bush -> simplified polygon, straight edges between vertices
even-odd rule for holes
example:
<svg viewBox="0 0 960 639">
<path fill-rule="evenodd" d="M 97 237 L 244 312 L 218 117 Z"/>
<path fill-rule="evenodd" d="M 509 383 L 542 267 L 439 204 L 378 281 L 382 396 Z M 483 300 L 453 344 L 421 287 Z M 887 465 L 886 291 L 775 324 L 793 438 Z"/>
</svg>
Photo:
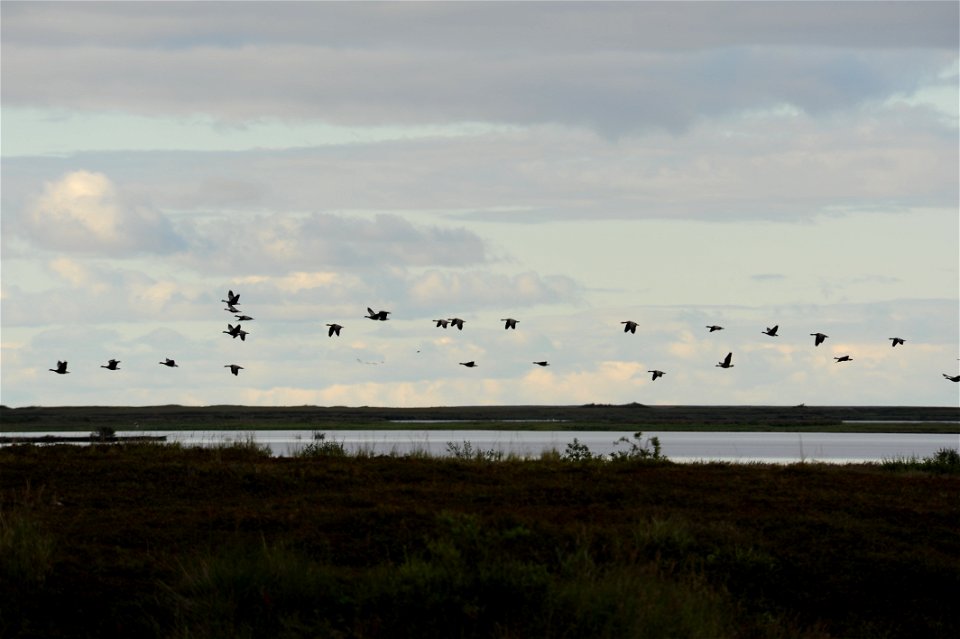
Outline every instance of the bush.
<svg viewBox="0 0 960 639">
<path fill-rule="evenodd" d="M 334 441 L 327 441 L 325 433 L 318 433 L 314 432 L 313 437 L 314 441 L 294 452 L 294 457 L 301 458 L 330 457 L 345 457 L 347 454 L 344 446 L 342 442 Z"/>
<path fill-rule="evenodd" d="M 922 458 L 912 457 L 906 458 L 904 457 L 884 460 L 880 465 L 884 469 L 899 471 L 909 470 L 930 472 L 940 474 L 960 474 L 960 453 L 957 449 L 941 448 L 934 455 Z"/>
<path fill-rule="evenodd" d="M 614 451 L 610 456 L 611 460 L 620 461 L 643 460 L 653 460 L 658 461 L 668 459 L 661 452 L 661 445 L 657 437 L 648 438 L 644 443 L 642 439 L 642 432 L 639 431 L 634 433 L 632 442 L 624 436 L 613 443 L 616 446 L 622 443 L 630 446 L 629 450 L 622 450 Z"/>
<path fill-rule="evenodd" d="M 107 426 L 100 426 L 90 433 L 90 437 L 95 440 L 102 441 L 108 441 L 112 440 L 117 436 L 114 428 Z"/>
<path fill-rule="evenodd" d="M 486 450 L 474 448 L 470 441 L 465 441 L 461 444 L 454 442 L 447 442 L 446 447 L 447 455 L 455 459 L 462 460 L 484 461 L 487 462 L 502 461 L 504 456 L 502 451 L 491 449 Z"/>
<path fill-rule="evenodd" d="M 924 463 L 928 470 L 932 470 L 936 472 L 951 473 L 956 473 L 960 472 L 960 450 L 956 449 L 941 448 L 931 457 L 924 458 Z"/>
<path fill-rule="evenodd" d="M 594 455 L 587 445 L 580 442 L 575 437 L 572 442 L 567 444 L 566 449 L 561 458 L 563 461 L 572 462 L 583 462 L 597 459 L 601 456 Z"/>
</svg>

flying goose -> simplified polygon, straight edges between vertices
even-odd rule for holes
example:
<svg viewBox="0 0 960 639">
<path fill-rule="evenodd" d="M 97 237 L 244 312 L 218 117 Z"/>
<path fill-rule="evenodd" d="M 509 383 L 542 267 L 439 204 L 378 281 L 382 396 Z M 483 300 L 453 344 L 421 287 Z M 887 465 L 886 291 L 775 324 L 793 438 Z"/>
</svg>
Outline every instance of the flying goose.
<svg viewBox="0 0 960 639">
<path fill-rule="evenodd" d="M 546 361 L 536 361 L 531 363 L 543 367 L 549 366 L 549 363 Z"/>
<path fill-rule="evenodd" d="M 500 321 L 506 322 L 505 323 L 504 329 L 516 329 L 516 327 L 518 320 L 510 318 L 502 318 Z"/>
<path fill-rule="evenodd" d="M 169 358 L 165 358 L 165 361 L 159 362 L 159 364 L 164 365 L 170 367 L 178 367 L 178 366 L 175 361 L 175 360 Z"/>
<path fill-rule="evenodd" d="M 810 335 L 815 337 L 815 346 L 818 346 L 824 342 L 824 340 L 828 338 L 828 336 L 822 333 L 817 332 Z"/>
<path fill-rule="evenodd" d="M 335 333 L 338 337 L 340 335 L 340 331 L 344 326 L 334 323 L 329 323 L 325 325 L 329 327 L 328 333 L 328 337 L 332 337 Z"/>
<path fill-rule="evenodd" d="M 68 374 L 67 368 L 68 362 L 66 361 L 60 361 L 58 360 L 56 369 L 47 369 L 50 371 L 54 372 L 58 374 Z"/>
<path fill-rule="evenodd" d="M 960 375 L 952 376 L 951 376 L 947 374 L 943 374 L 943 377 L 948 380 L 954 382 L 960 382 Z"/>
<path fill-rule="evenodd" d="M 436 327 L 442 328 L 446 329 L 447 328 L 449 324 L 449 320 L 445 319 L 434 319 L 436 320 L 431 320 L 436 323 Z"/>
<path fill-rule="evenodd" d="M 629 321 L 622 321 L 619 323 L 624 324 L 624 333 L 629 332 L 635 335 L 638 324 L 637 322 L 628 320 Z"/>
<path fill-rule="evenodd" d="M 730 368 L 735 366 L 731 362 L 732 356 L 732 352 L 729 352 L 721 363 L 716 364 L 717 367 L 726 368 Z"/>
<path fill-rule="evenodd" d="M 659 370 L 649 370 L 646 372 L 652 373 L 652 381 L 654 381 L 661 377 L 665 374 L 663 371 Z"/>
<path fill-rule="evenodd" d="M 465 320 L 458 318 L 449 318 L 449 323 L 454 326 L 459 330 L 463 330 L 463 325 Z"/>
<path fill-rule="evenodd" d="M 388 316 L 391 312 L 382 310 L 375 312 L 369 306 L 367 309 L 368 313 L 367 318 L 372 320 L 383 321 L 388 321 Z"/>
<path fill-rule="evenodd" d="M 903 345 L 905 341 L 905 339 L 897 337 L 890 337 L 892 338 L 887 338 L 892 341 L 892 347 L 896 347 L 898 344 Z"/>
<path fill-rule="evenodd" d="M 226 303 L 231 306 L 235 305 L 239 303 L 240 294 L 238 293 L 236 294 L 231 290 L 228 291 L 227 299 L 222 299 L 221 301 Z"/>
<path fill-rule="evenodd" d="M 470 368 L 477 366 L 475 362 L 473 361 L 469 361 L 467 362 L 463 362 L 459 363 L 459 364 L 464 366 Z"/>
<path fill-rule="evenodd" d="M 233 314 L 236 314 L 240 312 L 234 305 L 228 303 L 227 308 L 223 309 Z"/>
<path fill-rule="evenodd" d="M 772 328 L 768 327 L 765 331 L 761 331 L 765 334 L 772 337 L 776 337 L 779 326 L 780 325 L 776 325 Z"/>
<path fill-rule="evenodd" d="M 235 364 L 230 364 L 228 365 L 223 366 L 229 368 L 230 368 L 230 372 L 235 376 L 238 376 L 239 370 L 243 370 L 243 367 Z"/>
<path fill-rule="evenodd" d="M 713 332 L 717 331 L 724 330 L 724 327 L 716 325 L 709 325 L 705 327 L 709 329 L 709 332 Z"/>
<path fill-rule="evenodd" d="M 243 321 L 250 321 L 254 320 L 254 318 L 247 315 L 241 314 L 239 315 L 235 315 L 235 317 L 238 321 L 242 322 Z"/>
<path fill-rule="evenodd" d="M 119 370 L 118 367 L 120 360 L 110 359 L 106 365 L 102 365 L 99 367 L 111 370 Z"/>
<path fill-rule="evenodd" d="M 834 358 L 838 363 L 843 362 L 852 361 L 852 358 L 848 355 L 844 355 L 839 357 L 834 357 Z"/>
<path fill-rule="evenodd" d="M 235 326 L 228 324 L 228 330 L 221 332 L 229 335 L 234 339 L 239 336 L 243 342 L 245 340 L 245 336 L 250 332 L 242 330 L 241 325 L 239 323 Z"/>
</svg>

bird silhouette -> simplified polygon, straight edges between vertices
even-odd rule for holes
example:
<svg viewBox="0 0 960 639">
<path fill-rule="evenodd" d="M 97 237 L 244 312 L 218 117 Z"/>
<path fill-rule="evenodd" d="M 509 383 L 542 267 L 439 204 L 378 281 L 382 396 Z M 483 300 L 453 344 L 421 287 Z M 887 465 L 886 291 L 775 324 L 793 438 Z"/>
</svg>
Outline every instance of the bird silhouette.
<svg viewBox="0 0 960 639">
<path fill-rule="evenodd" d="M 536 361 L 531 363 L 543 367 L 549 366 L 549 363 L 546 361 Z"/>
<path fill-rule="evenodd" d="M 769 336 L 776 337 L 779 326 L 775 324 L 775 326 L 771 328 L 769 326 L 765 331 L 761 331 L 765 334 Z"/>
<path fill-rule="evenodd" d="M 227 299 L 222 299 L 221 301 L 226 303 L 231 306 L 233 306 L 239 303 L 240 294 L 238 293 L 236 294 L 231 290 L 228 291 Z"/>
<path fill-rule="evenodd" d="M 724 327 L 716 325 L 709 325 L 705 327 L 709 329 L 709 332 L 713 332 L 717 331 L 724 330 Z"/>
<path fill-rule="evenodd" d="M 243 321 L 250 321 L 254 320 L 254 318 L 247 315 L 241 314 L 239 315 L 235 315 L 235 317 L 238 321 L 242 322 Z"/>
<path fill-rule="evenodd" d="M 624 333 L 629 332 L 635 335 L 638 324 L 637 322 L 628 320 L 629 321 L 622 321 L 619 323 L 624 324 Z"/>
<path fill-rule="evenodd" d="M 732 357 L 732 352 L 729 352 L 721 363 L 716 364 L 717 367 L 726 368 L 730 368 L 735 366 L 731 363 Z"/>
<path fill-rule="evenodd" d="M 447 328 L 449 324 L 449 320 L 445 319 L 434 319 L 436 320 L 431 320 L 436 323 L 436 327 L 442 328 L 446 329 Z"/>
<path fill-rule="evenodd" d="M 338 337 L 340 335 L 340 331 L 344 326 L 334 323 L 329 323 L 325 325 L 329 327 L 328 333 L 328 337 L 332 337 L 335 333 Z"/>
<path fill-rule="evenodd" d="M 373 320 L 381 321 L 385 321 L 389 320 L 387 316 L 392 312 L 382 310 L 375 312 L 369 306 L 367 309 L 368 313 L 367 318 Z"/>
<path fill-rule="evenodd" d="M 225 365 L 224 367 L 230 368 L 230 372 L 235 376 L 238 376 L 239 370 L 243 370 L 243 367 L 235 364 L 231 364 L 229 365 Z"/>
<path fill-rule="evenodd" d="M 899 343 L 899 345 L 903 345 L 905 343 L 905 339 L 897 337 L 890 337 L 892 338 L 887 338 L 892 341 L 891 347 L 896 347 Z"/>
<path fill-rule="evenodd" d="M 106 365 L 102 365 L 99 367 L 111 370 L 119 370 L 117 365 L 121 362 L 114 359 L 110 359 Z"/>
<path fill-rule="evenodd" d="M 236 307 L 231 304 L 228 304 L 226 308 L 223 310 L 225 310 L 233 314 L 236 314 L 240 312 Z"/>
<path fill-rule="evenodd" d="M 60 361 L 58 360 L 56 369 L 47 369 L 50 371 L 54 372 L 58 374 L 68 374 L 67 368 L 68 362 L 66 361 Z"/>
<path fill-rule="evenodd" d="M 233 338 L 240 337 L 243 342 L 246 336 L 250 332 L 242 330 L 241 326 L 239 323 L 235 326 L 228 324 L 228 330 L 221 332 L 229 335 Z"/>
<path fill-rule="evenodd" d="M 817 332 L 810 335 L 815 337 L 815 346 L 818 346 L 824 342 L 824 340 L 828 338 L 828 336 L 822 333 Z"/>
<path fill-rule="evenodd" d="M 652 381 L 654 381 L 661 377 L 665 374 L 663 371 L 657 370 L 649 370 L 646 372 L 652 373 Z"/>
<path fill-rule="evenodd" d="M 459 330 L 463 330 L 463 325 L 465 320 L 458 318 L 449 318 L 449 323 L 454 326 Z"/>
<path fill-rule="evenodd" d="M 844 355 L 839 357 L 834 357 L 835 360 L 839 363 L 839 362 L 843 362 L 852 361 L 852 358 L 848 355 Z"/>
<path fill-rule="evenodd" d="M 477 366 L 477 364 L 473 361 L 469 361 L 467 362 L 463 362 L 459 363 L 459 364 L 464 366 L 470 368 Z"/>
<path fill-rule="evenodd" d="M 949 375 L 944 373 L 943 376 L 946 379 L 953 382 L 960 382 L 960 375 L 952 376 Z"/>
<path fill-rule="evenodd" d="M 500 321 L 506 322 L 505 323 L 504 329 L 516 329 L 516 327 L 518 320 L 510 318 L 502 318 Z"/>
<path fill-rule="evenodd" d="M 165 358 L 165 361 L 159 362 L 159 364 L 164 365 L 168 367 L 178 367 L 178 366 L 175 361 L 175 360 L 169 358 Z"/>
</svg>

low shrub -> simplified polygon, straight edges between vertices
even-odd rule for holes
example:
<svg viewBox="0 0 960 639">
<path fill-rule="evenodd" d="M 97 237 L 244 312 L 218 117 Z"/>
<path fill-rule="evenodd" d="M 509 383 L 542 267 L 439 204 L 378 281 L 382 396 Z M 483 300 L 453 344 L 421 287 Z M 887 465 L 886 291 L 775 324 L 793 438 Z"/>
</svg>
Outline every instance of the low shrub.
<svg viewBox="0 0 960 639">
<path fill-rule="evenodd" d="M 465 440 L 462 444 L 455 442 L 447 442 L 446 447 L 447 456 L 458 460 L 469 461 L 489 462 L 502 461 L 504 458 L 504 452 L 493 449 L 486 449 L 474 448 L 471 442 Z"/>
<path fill-rule="evenodd" d="M 326 433 L 313 433 L 313 441 L 293 452 L 293 456 L 299 458 L 332 457 L 347 457 L 347 452 L 342 441 L 330 441 L 326 440 Z"/>
<path fill-rule="evenodd" d="M 595 455 L 586 444 L 579 442 L 578 438 L 574 438 L 572 442 L 568 443 L 564 452 L 561 457 L 562 460 L 568 462 L 585 462 L 601 458 L 603 456 Z"/>
<path fill-rule="evenodd" d="M 613 445 L 625 444 L 629 445 L 629 449 L 625 450 L 618 450 L 611 453 L 610 458 L 615 461 L 629 461 L 642 460 L 665 461 L 667 458 L 662 453 L 661 445 L 658 437 L 653 437 L 649 438 L 644 442 L 642 438 L 642 432 L 638 431 L 633 434 L 633 442 L 624 436 L 615 441 Z"/>
</svg>

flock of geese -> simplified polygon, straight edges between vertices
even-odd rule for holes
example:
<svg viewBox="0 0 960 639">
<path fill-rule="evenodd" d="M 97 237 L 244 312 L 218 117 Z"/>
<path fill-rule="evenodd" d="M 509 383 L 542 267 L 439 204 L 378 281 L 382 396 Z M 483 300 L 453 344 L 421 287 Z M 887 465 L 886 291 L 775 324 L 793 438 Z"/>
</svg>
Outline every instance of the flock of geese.
<svg viewBox="0 0 960 639">
<path fill-rule="evenodd" d="M 227 323 L 227 330 L 220 331 L 234 339 L 238 337 L 244 342 L 249 332 L 243 329 L 241 322 L 251 321 L 255 319 L 243 313 L 236 307 L 240 302 L 240 294 L 229 289 L 226 299 L 220 300 L 227 305 L 225 309 L 235 317 L 237 324 Z M 451 326 L 462 332 L 465 320 L 455 317 L 432 320 L 437 328 L 446 329 Z M 368 306 L 365 318 L 374 321 L 388 321 L 391 311 L 380 310 L 375 311 Z M 339 336 L 344 326 L 337 323 L 326 323 L 328 337 Z M 714 366 L 726 369 L 733 368 L 733 352 L 728 352 L 726 356 Z M 623 326 L 623 332 L 635 334 L 639 323 L 631 320 L 620 321 Z M 516 330 L 519 320 L 512 318 L 501 318 L 505 330 Z M 57 361 L 57 368 L 47 369 L 61 375 L 68 373 L 68 361 Z M 820 346 L 829 336 L 820 332 L 810 334 L 814 339 L 814 347 Z M 114 371 L 119 370 L 120 360 L 110 359 L 102 368 Z M 760 332 L 770 337 L 778 337 L 779 325 L 775 325 Z M 238 375 L 243 366 L 234 363 L 224 365 L 234 376 Z M 654 381 L 667 374 L 660 369 L 648 370 Z M 846 354 L 832 358 L 838 363 L 854 361 L 850 355 Z M 890 337 L 891 347 L 905 344 L 906 340 L 900 337 Z M 158 364 L 169 367 L 179 367 L 174 359 L 166 358 Z M 960 382 L 960 375 L 950 375 L 943 373 L 944 378 L 953 382 Z M 714 325 L 705 326 L 710 333 L 723 330 L 724 326 Z M 477 363 L 473 360 L 458 364 L 468 368 L 477 367 Z M 542 360 L 531 362 L 535 365 L 543 367 L 549 366 L 549 361 Z"/>
</svg>

